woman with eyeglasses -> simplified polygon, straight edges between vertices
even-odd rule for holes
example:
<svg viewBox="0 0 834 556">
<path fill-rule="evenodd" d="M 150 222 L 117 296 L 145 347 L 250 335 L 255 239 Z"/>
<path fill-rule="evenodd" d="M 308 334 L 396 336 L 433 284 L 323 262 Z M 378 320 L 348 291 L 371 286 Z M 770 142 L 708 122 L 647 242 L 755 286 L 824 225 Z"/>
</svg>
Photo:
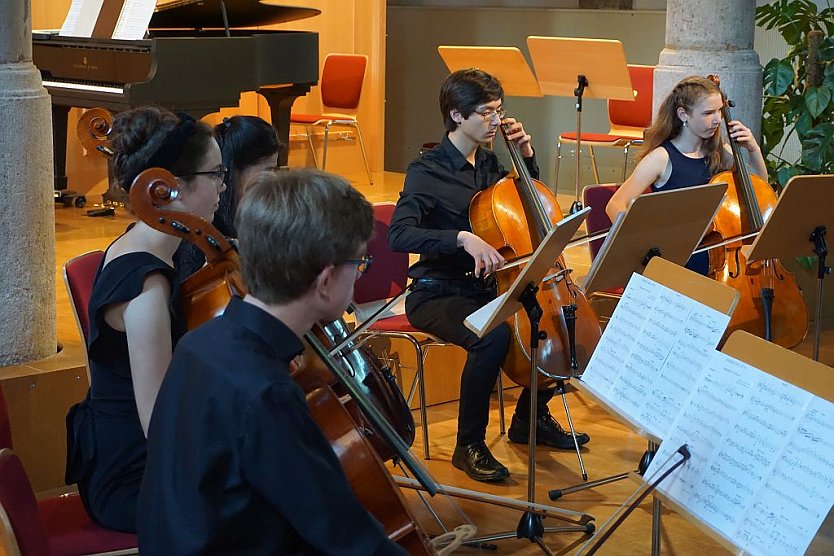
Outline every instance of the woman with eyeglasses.
<svg viewBox="0 0 834 556">
<path fill-rule="evenodd" d="M 173 347 L 185 330 L 177 294 L 178 290 L 173 258 L 181 240 L 152 228 L 140 220 L 134 223 L 108 247 L 96 275 L 89 305 L 89 328 L 87 344 L 91 382 L 86 399 L 72 408 L 67 416 L 68 448 L 66 481 L 76 483 L 88 513 L 104 527 L 135 533 L 137 498 L 146 460 L 146 434 L 159 387 L 172 356 Z M 111 146 L 115 153 L 111 170 L 119 185 L 128 191 L 136 177 L 147 168 L 163 167 L 176 176 L 181 195 L 170 205 L 172 209 L 194 213 L 211 221 L 225 187 L 226 170 L 222 163 L 221 152 L 211 127 L 186 115 L 177 115 L 156 107 L 142 107 L 118 115 L 114 118 Z"/>
<path fill-rule="evenodd" d="M 221 194 L 219 209 L 215 212 L 212 224 L 226 237 L 236 238 L 237 234 L 234 224 L 236 210 L 242 196 L 252 179 L 261 172 L 276 169 L 284 147 L 280 142 L 273 126 L 261 118 L 254 116 L 234 116 L 225 119 L 214 128 L 217 141 L 220 146 L 223 163 L 228 172 L 226 190 Z M 182 242 L 174 258 L 179 283 L 183 281 L 205 264 L 205 256 L 197 247 L 188 242 Z"/>
</svg>

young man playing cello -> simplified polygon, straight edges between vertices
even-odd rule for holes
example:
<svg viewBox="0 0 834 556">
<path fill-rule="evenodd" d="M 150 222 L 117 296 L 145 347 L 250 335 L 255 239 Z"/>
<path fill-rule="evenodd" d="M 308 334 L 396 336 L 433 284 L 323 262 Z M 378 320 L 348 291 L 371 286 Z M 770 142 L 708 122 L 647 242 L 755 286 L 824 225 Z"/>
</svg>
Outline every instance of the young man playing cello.
<svg viewBox="0 0 834 556">
<path fill-rule="evenodd" d="M 461 380 L 457 438 L 452 463 L 476 481 L 498 481 L 509 477 L 509 470 L 493 456 L 485 442 L 490 396 L 509 346 L 510 329 L 503 324 L 480 339 L 463 325 L 464 318 L 496 297 L 495 284 L 486 276 L 502 267 L 504 259 L 496 250 L 471 232 L 468 214 L 469 204 L 476 193 L 487 188 L 507 174 L 494 153 L 483 146 L 495 138 L 501 123 L 509 126 L 508 138 L 516 143 L 532 176 L 540 175 L 531 141 L 520 122 L 504 117 L 503 90 L 497 79 L 480 70 L 473 68 L 452 73 L 441 85 L 440 107 L 447 133 L 440 145 L 410 163 L 389 231 L 389 244 L 394 251 L 420 253 L 420 259 L 408 272 L 416 283 L 413 291 L 406 299 L 406 314 L 413 325 L 468 350 Z M 574 449 L 573 439 L 550 414 L 546 404 L 553 396 L 552 389 L 538 392 L 537 442 L 558 448 Z M 529 430 L 529 391 L 525 388 L 519 398 L 508 435 L 513 442 L 527 443 Z M 578 432 L 577 439 L 581 446 L 589 441 L 588 435 Z"/>
<path fill-rule="evenodd" d="M 290 376 L 290 364 L 304 349 L 300 337 L 316 323 L 340 317 L 351 300 L 355 280 L 367 268 L 366 245 L 373 229 L 372 206 L 342 178 L 310 169 L 284 172 L 263 172 L 252 184 L 241 203 L 236 221 L 243 278 L 250 294 L 232 299 L 223 315 L 186 334 L 179 343 L 159 393 L 150 426 L 147 464 L 139 500 L 139 547 L 142 554 L 403 554 L 403 550 L 388 539 L 380 525 L 357 500 L 330 444 L 311 417 L 303 391 Z"/>
</svg>

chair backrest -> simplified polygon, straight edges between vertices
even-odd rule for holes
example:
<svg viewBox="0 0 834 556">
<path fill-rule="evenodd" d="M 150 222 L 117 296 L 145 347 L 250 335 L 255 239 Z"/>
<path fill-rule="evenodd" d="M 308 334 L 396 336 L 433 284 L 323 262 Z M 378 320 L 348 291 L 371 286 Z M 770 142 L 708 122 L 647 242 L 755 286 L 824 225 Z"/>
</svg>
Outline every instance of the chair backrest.
<svg viewBox="0 0 834 556">
<path fill-rule="evenodd" d="M 636 92 L 636 97 L 633 101 L 615 100 L 608 101 L 608 111 L 612 132 L 616 131 L 618 127 L 635 128 L 641 130 L 649 127 L 652 121 L 653 83 L 654 66 L 636 65 L 629 65 L 628 68 L 633 88 Z"/>
<path fill-rule="evenodd" d="M 606 205 L 619 187 L 619 184 L 593 184 L 585 187 L 582 194 L 584 206 L 592 208 L 586 220 L 586 227 L 589 235 L 608 229 L 612 223 L 605 211 Z M 591 259 L 595 258 L 604 240 L 603 238 L 590 242 L 589 246 L 591 254 Z"/>
<path fill-rule="evenodd" d="M 88 308 L 96 273 L 105 253 L 98 250 L 86 253 L 69 260 L 64 266 L 64 278 L 74 315 L 85 345 L 88 336 L 89 324 Z"/>
<path fill-rule="evenodd" d="M 320 88 L 323 106 L 327 108 L 335 108 L 343 110 L 353 110 L 357 108 L 359 103 L 368 59 L 367 55 L 353 54 L 339 54 L 331 53 L 326 56 L 324 63 L 321 77 Z"/>
<path fill-rule="evenodd" d="M 22 556 L 47 556 L 50 552 L 48 537 L 44 526 L 39 516 L 37 503 L 30 483 L 19 458 L 8 448 L 0 450 L 0 521 L 10 538 L 10 545 Z"/>
<path fill-rule="evenodd" d="M 374 258 L 374 262 L 366 273 L 357 280 L 354 291 L 354 301 L 359 304 L 388 299 L 397 296 L 406 288 L 408 280 L 409 254 L 393 252 L 388 245 L 388 231 L 395 207 L 395 203 L 381 203 L 374 205 L 375 224 L 374 229 L 374 235 L 368 245 L 368 254 Z"/>
<path fill-rule="evenodd" d="M 7 406 L 2 387 L 0 384 L 0 449 L 8 448 L 12 449 L 12 441 L 10 419 Z"/>
</svg>

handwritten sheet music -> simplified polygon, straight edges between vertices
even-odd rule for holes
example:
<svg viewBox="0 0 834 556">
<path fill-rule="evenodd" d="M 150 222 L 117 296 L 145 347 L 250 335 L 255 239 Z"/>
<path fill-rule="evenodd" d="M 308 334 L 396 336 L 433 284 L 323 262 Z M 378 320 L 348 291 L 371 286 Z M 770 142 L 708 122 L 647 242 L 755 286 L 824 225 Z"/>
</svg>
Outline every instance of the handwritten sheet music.
<svg viewBox="0 0 834 556">
<path fill-rule="evenodd" d="M 673 474 L 658 488 L 736 545 L 753 554 L 782 555 L 803 554 L 834 503 L 834 405 L 811 394 L 715 350 L 711 355 L 703 374 L 672 425 L 646 474 L 649 481 L 681 444 L 688 444 L 692 456 L 688 462 Z"/>
<path fill-rule="evenodd" d="M 695 301 L 673 290 L 635 273 L 631 278 L 582 377 L 583 382 L 642 429 L 654 436 L 663 437 L 695 383 L 710 352 L 714 350 L 729 322 L 729 316 Z"/>
<path fill-rule="evenodd" d="M 125 0 L 123 7 L 116 24 L 112 37 L 113 39 L 130 40 L 138 40 L 143 38 L 147 30 L 156 5 L 156 0 Z"/>
<path fill-rule="evenodd" d="M 87 38 L 91 37 L 94 28 L 104 0 L 72 0 L 68 13 L 63 23 L 59 34 L 60 36 L 83 37 Z"/>
</svg>

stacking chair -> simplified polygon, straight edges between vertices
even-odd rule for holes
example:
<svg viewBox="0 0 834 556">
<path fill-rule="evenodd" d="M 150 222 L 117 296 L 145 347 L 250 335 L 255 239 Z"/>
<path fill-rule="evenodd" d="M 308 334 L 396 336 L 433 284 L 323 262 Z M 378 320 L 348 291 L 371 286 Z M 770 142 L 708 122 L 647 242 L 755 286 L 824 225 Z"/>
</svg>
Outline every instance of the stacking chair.
<svg viewBox="0 0 834 556">
<path fill-rule="evenodd" d="M 137 540 L 136 535 L 106 529 L 94 523 L 88 516 L 77 493 L 51 498 L 36 500 L 33 490 L 19 458 L 7 447 L 0 451 L 0 526 L 2 526 L 5 545 L 0 544 L 7 556 L 72 556 L 80 554 L 137 554 Z"/>
<path fill-rule="evenodd" d="M 644 130 L 651 125 L 653 96 L 653 80 L 654 66 L 629 65 L 628 68 L 635 94 L 634 101 L 608 100 L 608 111 L 610 128 L 607 134 L 581 132 L 581 143 L 588 146 L 596 183 L 601 182 L 597 166 L 594 147 L 622 147 L 624 151 L 622 174 L 622 182 L 626 179 L 629 152 L 632 145 L 642 145 Z M 558 136 L 555 169 L 555 178 L 558 183 L 558 175 L 560 164 L 562 143 L 577 143 L 577 135 L 575 131 L 562 133 Z"/>
<path fill-rule="evenodd" d="M 375 224 L 374 236 L 368 245 L 368 254 L 374 258 L 374 263 L 366 273 L 356 282 L 354 292 L 354 301 L 359 304 L 384 301 L 403 297 L 408 292 L 408 282 L 409 254 L 390 251 L 387 240 L 388 230 L 395 206 L 393 203 L 374 204 Z M 423 441 L 424 459 L 430 459 L 425 384 L 424 364 L 428 349 L 434 346 L 444 346 L 447 342 L 413 326 L 403 314 L 378 319 L 366 330 L 371 337 L 378 336 L 405 340 L 413 346 L 416 356 L 416 373 L 408 393 L 407 398 L 410 404 L 416 388 L 418 392 L 420 415 L 423 428 Z M 499 375 L 498 388 L 500 413 L 499 418 L 501 435 L 505 432 L 503 397 L 503 392 Z"/>
<path fill-rule="evenodd" d="M 337 54 L 333 53 L 326 56 L 319 84 L 323 109 L 322 114 L 313 114 L 291 113 L 290 125 L 305 125 L 308 142 L 316 165 L 318 166 L 312 137 L 311 128 L 315 126 L 324 127 L 324 137 L 321 170 L 326 168 L 329 131 L 333 126 L 351 127 L 355 129 L 370 184 L 373 184 L 372 178 L 360 128 L 356 115 L 356 110 L 359 105 L 368 58 L 366 55 L 354 54 Z"/>
<path fill-rule="evenodd" d="M 65 286 L 68 292 L 73 312 L 81 337 L 83 349 L 86 362 L 86 341 L 88 336 L 89 324 L 88 308 L 96 272 L 104 256 L 104 251 L 96 250 L 78 256 L 68 261 L 64 266 L 63 273 Z M 88 385 L 90 380 L 89 368 L 87 365 Z"/>
</svg>

